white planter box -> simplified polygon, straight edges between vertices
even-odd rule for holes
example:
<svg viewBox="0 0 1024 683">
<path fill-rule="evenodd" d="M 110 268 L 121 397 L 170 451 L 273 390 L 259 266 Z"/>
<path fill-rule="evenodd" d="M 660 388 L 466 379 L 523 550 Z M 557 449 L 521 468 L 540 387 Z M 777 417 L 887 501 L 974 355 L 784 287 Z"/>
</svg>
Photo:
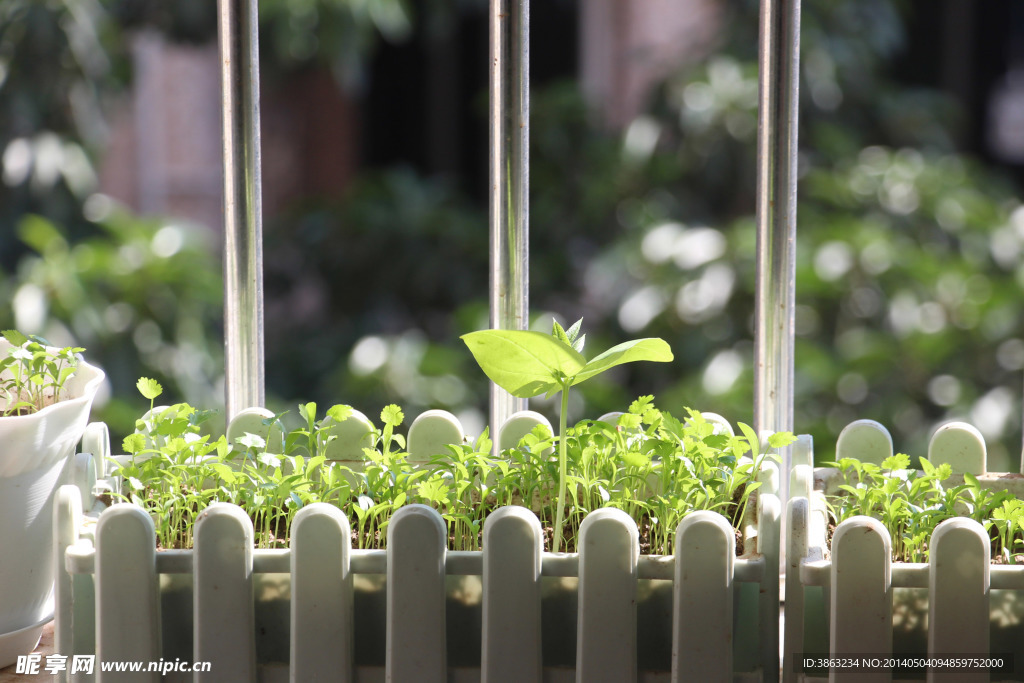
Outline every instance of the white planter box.
<svg viewBox="0 0 1024 683">
<path fill-rule="evenodd" d="M 677 528 L 677 555 L 670 557 L 639 556 L 636 524 L 619 510 L 605 509 L 589 514 L 581 531 L 581 554 L 543 553 L 540 525 L 529 510 L 505 507 L 487 518 L 483 552 L 447 552 L 445 527 L 438 513 L 422 505 L 405 506 L 391 519 L 387 552 L 352 550 L 347 519 L 332 505 L 311 505 L 297 515 L 288 550 L 254 550 L 252 525 L 240 508 L 222 503 L 209 507 L 196 526 L 194 551 L 156 551 L 151 519 L 140 507 L 118 504 L 102 513 L 97 524 L 83 524 L 80 490 L 62 487 L 56 505 L 59 563 L 56 651 L 62 654 L 95 654 L 102 661 L 210 661 L 212 671 L 193 680 L 218 681 L 578 681 L 777 680 L 779 668 L 778 573 L 779 501 L 767 483 L 751 518 L 743 557 L 735 557 L 735 534 L 723 516 L 709 512 L 692 513 Z"/>
<path fill-rule="evenodd" d="M 798 673 L 793 660 L 807 653 L 841 658 L 845 655 L 903 655 L 920 658 L 959 655 L 1015 654 L 1016 671 L 994 673 L 991 680 L 1024 680 L 1024 566 L 991 565 L 988 535 L 979 523 L 958 517 L 940 524 L 930 540 L 930 563 L 892 563 L 890 535 L 879 521 L 858 516 L 841 523 L 834 532 L 830 550 L 827 541 L 827 521 L 823 493 L 842 483 L 837 470 L 811 467 L 809 439 L 802 437 L 795 448 L 787 529 L 783 680 L 813 680 Z M 950 463 L 961 476 L 966 471 L 976 475 L 985 488 L 1016 491 L 1024 481 L 1019 475 L 985 473 L 985 444 L 975 429 L 961 423 L 942 427 L 932 439 L 928 455 L 933 464 Z M 892 453 L 892 441 L 884 427 L 868 420 L 851 424 L 839 438 L 836 458 L 853 457 L 878 464 Z M 913 674 L 875 671 L 832 670 L 829 681 L 903 680 Z M 935 680 L 990 681 L 989 671 L 958 671 Z"/>
</svg>

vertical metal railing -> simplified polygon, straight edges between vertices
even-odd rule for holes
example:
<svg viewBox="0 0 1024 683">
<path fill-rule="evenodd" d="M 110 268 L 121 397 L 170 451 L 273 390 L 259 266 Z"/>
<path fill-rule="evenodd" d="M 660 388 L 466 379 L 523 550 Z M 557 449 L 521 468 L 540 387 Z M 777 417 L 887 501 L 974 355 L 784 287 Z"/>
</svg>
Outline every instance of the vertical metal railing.
<svg viewBox="0 0 1024 683">
<path fill-rule="evenodd" d="M 795 299 L 795 260 L 798 84 L 800 0 L 763 0 L 761 10 L 757 206 L 757 253 L 758 285 L 756 306 L 754 422 L 758 431 L 791 431 L 793 427 L 793 322 Z M 257 0 L 218 0 L 222 74 L 225 211 L 225 338 L 226 410 L 228 419 L 245 407 L 264 404 L 264 379 L 262 241 Z M 493 328 L 524 329 L 528 324 L 529 0 L 490 0 L 490 250 L 490 323 Z M 491 385 L 490 423 L 495 430 L 511 413 L 526 407 L 524 402 Z M 781 478 L 785 498 L 788 475 Z M 781 471 L 789 473 L 788 461 Z"/>
<path fill-rule="evenodd" d="M 759 63 L 759 102 L 757 166 L 757 280 L 755 311 L 755 377 L 754 421 L 757 432 L 793 431 L 794 337 L 797 150 L 798 122 L 800 0 L 761 0 Z M 791 464 L 787 448 L 781 470 L 780 499 L 786 502 Z"/>
<path fill-rule="evenodd" d="M 529 0 L 490 0 L 490 189 L 489 212 L 490 242 L 490 327 L 502 329 L 525 329 L 528 325 L 528 240 L 529 150 Z M 490 423 L 495 442 L 498 428 L 511 414 L 526 407 L 526 399 L 517 399 L 492 383 L 490 397 Z"/>
<path fill-rule="evenodd" d="M 227 420 L 245 408 L 264 405 L 263 287 L 258 38 L 257 0 L 219 0 L 219 36 L 222 76 L 222 125 L 223 129 L 225 250 L 224 255 L 225 398 Z"/>
</svg>

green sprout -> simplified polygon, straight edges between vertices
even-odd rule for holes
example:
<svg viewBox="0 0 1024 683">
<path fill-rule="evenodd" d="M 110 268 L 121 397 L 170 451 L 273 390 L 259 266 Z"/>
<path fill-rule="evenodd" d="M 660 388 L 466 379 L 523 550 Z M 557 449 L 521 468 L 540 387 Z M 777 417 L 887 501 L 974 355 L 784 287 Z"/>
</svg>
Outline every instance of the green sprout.
<svg viewBox="0 0 1024 683">
<path fill-rule="evenodd" d="M 27 336 L 15 330 L 6 330 L 1 333 L 11 346 L 6 357 L 0 360 L 0 398 L 3 402 L 2 417 L 31 414 L 64 399 L 65 385 L 75 372 L 79 361 L 77 355 L 85 350 L 80 347 L 68 347 L 53 350 L 44 339 L 34 336 Z"/>
<path fill-rule="evenodd" d="M 673 355 L 667 343 L 659 338 L 637 339 L 620 344 L 600 354 L 588 362 L 581 353 L 585 336 L 579 336 L 582 319 L 565 331 L 556 321 L 551 335 L 533 331 L 511 330 L 484 330 L 471 333 L 462 337 L 482 370 L 495 383 L 517 398 L 530 398 L 542 395 L 549 397 L 562 393 L 559 417 L 559 450 L 558 499 L 554 529 L 554 549 L 557 553 L 561 547 L 567 478 L 566 463 L 568 397 L 570 388 L 615 366 L 637 361 L 671 362 Z"/>
</svg>

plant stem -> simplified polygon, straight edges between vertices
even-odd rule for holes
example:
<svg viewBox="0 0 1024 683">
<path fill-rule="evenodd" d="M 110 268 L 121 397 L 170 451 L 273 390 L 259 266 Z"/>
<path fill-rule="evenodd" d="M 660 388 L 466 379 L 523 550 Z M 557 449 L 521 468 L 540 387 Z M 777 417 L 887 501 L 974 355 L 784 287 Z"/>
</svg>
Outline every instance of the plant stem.
<svg viewBox="0 0 1024 683">
<path fill-rule="evenodd" d="M 566 442 L 568 397 L 568 386 L 563 385 L 561 395 L 561 405 L 559 419 L 559 479 L 555 526 L 553 530 L 553 544 L 554 552 L 560 552 L 565 501 L 567 470 L 567 446 Z"/>
</svg>

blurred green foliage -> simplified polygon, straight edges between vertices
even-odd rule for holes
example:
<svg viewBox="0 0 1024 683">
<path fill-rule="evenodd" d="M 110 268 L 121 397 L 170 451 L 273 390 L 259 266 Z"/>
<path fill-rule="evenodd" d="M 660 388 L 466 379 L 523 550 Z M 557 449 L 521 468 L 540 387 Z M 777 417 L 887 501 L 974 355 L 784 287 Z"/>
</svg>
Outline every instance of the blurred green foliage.
<svg viewBox="0 0 1024 683">
<path fill-rule="evenodd" d="M 106 371 L 109 386 L 94 412 L 94 418 L 106 420 L 117 435 L 130 432 L 142 411 L 140 401 L 130 390 L 140 376 L 155 376 L 176 395 L 203 405 L 222 405 L 223 350 L 219 341 L 222 297 L 218 263 L 208 233 L 166 222 L 138 219 L 98 195 L 89 201 L 98 233 L 72 243 L 61 227 L 33 213 L 22 218 L 17 233 L 32 251 L 20 260 L 15 278 L 5 278 L 0 294 L 11 306 L 0 310 L 2 325 L 44 334 L 49 341 L 62 346 L 73 342 L 86 347 L 86 357 Z"/>
<path fill-rule="evenodd" d="M 957 108 L 937 93 L 897 85 L 885 66 L 904 47 L 902 5 L 889 0 L 805 0 L 803 7 L 797 287 L 796 432 L 814 434 L 820 458 L 829 459 L 837 432 L 854 417 L 876 418 L 891 429 L 898 449 L 923 454 L 928 433 L 937 422 L 961 418 L 978 426 L 989 440 L 991 469 L 1017 469 L 1024 336 L 1019 301 L 1024 280 L 1024 217 L 1016 187 L 952 146 Z M 704 61 L 684 68 L 661 84 L 647 111 L 619 135 L 600 130 L 573 84 L 531 93 L 531 307 L 542 328 L 552 312 L 564 322 L 583 317 L 595 349 L 641 335 L 668 339 L 677 359 L 671 368 L 623 368 L 609 381 L 582 388 L 572 418 L 623 409 L 635 395 L 651 393 L 670 411 L 690 406 L 750 422 L 752 398 L 757 2 L 728 1 L 719 48 Z M 266 223 L 268 393 L 275 408 L 301 400 L 351 403 L 370 415 L 387 403 L 400 403 L 410 415 L 429 407 L 447 407 L 480 426 L 486 394 L 484 379 L 458 344 L 458 335 L 486 325 L 487 235 L 484 207 L 474 205 L 457 185 L 396 169 L 364 176 L 336 201 L 312 200 Z M 2 294 L 42 291 L 48 317 L 41 330 L 60 322 L 112 376 L 115 396 L 132 397 L 136 375 L 159 375 L 172 399 L 210 406 L 218 390 L 220 294 L 213 259 L 184 229 L 132 219 L 119 212 L 84 211 L 86 195 L 65 179 L 40 185 L 38 163 L 14 178 L 4 151 L 3 223 L 19 221 L 31 247 Z M 268 70 L 311 61 L 331 65 L 342 80 L 358 72 L 355 54 L 365 55 L 380 34 L 397 40 L 409 22 L 426 20 L 437 8 L 409 3 L 335 2 L 261 2 Z M 25 62 L 1 61 L 8 75 L 0 91 L 0 146 L 24 139 L 34 146 L 46 134 L 87 151 L 91 143 L 75 117 L 44 119 L 42 112 L 69 113 L 73 83 L 85 82 L 97 92 L 124 79 L 115 61 L 102 75 L 76 67 L 43 90 Z M 159 2 L 109 2 L 118 20 L 95 35 L 117 37 L 117 25 L 156 25 L 175 35 L 201 36 L 210 18 L 191 24 Z M 6 3 L 0 13 L 60 14 L 71 2 L 40 6 L 26 0 Z M 68 54 L 70 41 L 52 32 L 33 34 L 32 49 Z M 0 20 L 0 60 L 31 45 Z M 156 257 L 157 234 L 183 229 L 179 251 Z M 137 267 L 122 273 L 123 251 L 133 243 Z M 79 245 L 91 245 L 91 266 L 81 266 Z M 146 346 L 144 331 L 159 328 L 159 343 Z"/>
<path fill-rule="evenodd" d="M 114 68 L 117 40 L 108 40 L 113 27 L 99 3 L 64 0 L 43 3 L 32 0 L 6 0 L 0 4 L 0 159 L 3 165 L 0 186 L 0 266 L 11 270 L 27 249 L 16 237 L 16 227 L 25 214 L 36 213 L 56 222 L 74 239 L 93 233 L 93 228 L 82 214 L 82 204 L 96 187 L 96 175 L 90 157 L 105 141 L 106 129 L 100 105 L 103 95 L 116 85 L 118 77 Z"/>
<path fill-rule="evenodd" d="M 367 63 L 381 40 L 400 42 L 409 37 L 414 19 L 413 3 L 408 0 L 258 0 L 261 77 L 275 78 L 297 68 L 316 65 L 329 67 L 341 83 L 350 88 L 358 88 L 364 79 Z M 200 43 L 217 40 L 217 2 L 206 0 L 105 0 L 104 4 L 117 27 L 130 30 L 153 29 L 178 42 Z M 447 0 L 414 3 L 425 16 L 447 15 L 452 9 Z"/>
<path fill-rule="evenodd" d="M 878 0 L 853 3 L 805 2 L 803 14 L 797 280 L 796 431 L 814 434 L 819 457 L 828 457 L 838 431 L 854 418 L 874 418 L 891 429 L 898 449 L 925 454 L 927 436 L 937 422 L 960 418 L 978 426 L 989 439 L 991 468 L 1015 470 L 1020 409 L 1020 374 L 1024 361 L 1019 299 L 1024 276 L 1024 213 L 1015 187 L 952 147 L 955 107 L 936 93 L 898 87 L 885 75 L 884 64 L 902 46 L 902 23 L 894 4 Z M 668 154 L 684 170 L 679 182 L 630 200 L 634 205 L 623 226 L 635 236 L 625 239 L 625 262 L 633 264 L 631 292 L 618 300 L 644 304 L 651 319 L 643 331 L 666 336 L 675 328 L 695 360 L 687 379 L 672 388 L 675 399 L 742 418 L 749 410 L 752 374 L 750 349 L 754 268 L 753 204 L 757 82 L 749 21 L 727 21 L 726 47 L 697 68 L 682 72 L 665 84 L 651 114 L 637 120 L 626 134 L 624 154 L 632 148 L 644 164 L 659 166 Z M 737 18 L 752 11 L 752 3 L 736 4 Z"/>
<path fill-rule="evenodd" d="M 889 426 L 899 449 L 924 453 L 929 432 L 937 422 L 961 418 L 978 426 L 989 439 L 991 468 L 1015 470 L 1024 348 L 1018 300 L 1024 279 L 1024 216 L 1015 186 L 952 147 L 956 107 L 935 92 L 898 86 L 883 68 L 903 45 L 902 19 L 893 2 L 876 2 L 804 2 L 802 102 L 797 284 L 796 431 L 814 434 L 820 457 L 829 457 L 837 431 L 854 418 L 873 418 Z M 533 93 L 531 166 L 531 301 L 535 316 L 554 310 L 564 322 L 583 316 L 599 345 L 638 335 L 661 336 L 671 341 L 678 357 L 670 373 L 640 367 L 623 372 L 616 383 L 588 387 L 577 415 L 621 408 L 635 392 L 658 391 L 664 404 L 695 406 L 747 421 L 751 416 L 756 109 L 756 2 L 735 2 L 719 52 L 665 81 L 650 109 L 618 137 L 596 130 L 573 86 Z M 383 365 L 369 376 L 379 380 L 401 364 L 409 377 L 408 355 L 372 354 Z M 452 239 L 482 247 L 483 230 L 451 233 Z M 419 405 L 423 398 L 411 390 L 388 399 Z M 483 387 L 452 366 L 483 403 Z M 465 328 L 427 336 L 445 345 Z M 383 348 L 373 332 L 362 349 Z"/>
<path fill-rule="evenodd" d="M 409 170 L 400 169 L 360 178 L 339 203 L 297 207 L 293 214 L 282 216 L 266 225 L 266 275 L 267 316 L 266 335 L 268 384 L 277 396 L 297 400 L 301 395 L 320 402 L 348 395 L 359 409 L 374 415 L 389 402 L 398 402 L 414 412 L 433 405 L 455 409 L 472 402 L 463 380 L 474 374 L 472 358 L 456 345 L 459 329 L 469 330 L 486 323 L 485 299 L 487 290 L 486 217 L 444 182 L 419 178 Z"/>
</svg>

